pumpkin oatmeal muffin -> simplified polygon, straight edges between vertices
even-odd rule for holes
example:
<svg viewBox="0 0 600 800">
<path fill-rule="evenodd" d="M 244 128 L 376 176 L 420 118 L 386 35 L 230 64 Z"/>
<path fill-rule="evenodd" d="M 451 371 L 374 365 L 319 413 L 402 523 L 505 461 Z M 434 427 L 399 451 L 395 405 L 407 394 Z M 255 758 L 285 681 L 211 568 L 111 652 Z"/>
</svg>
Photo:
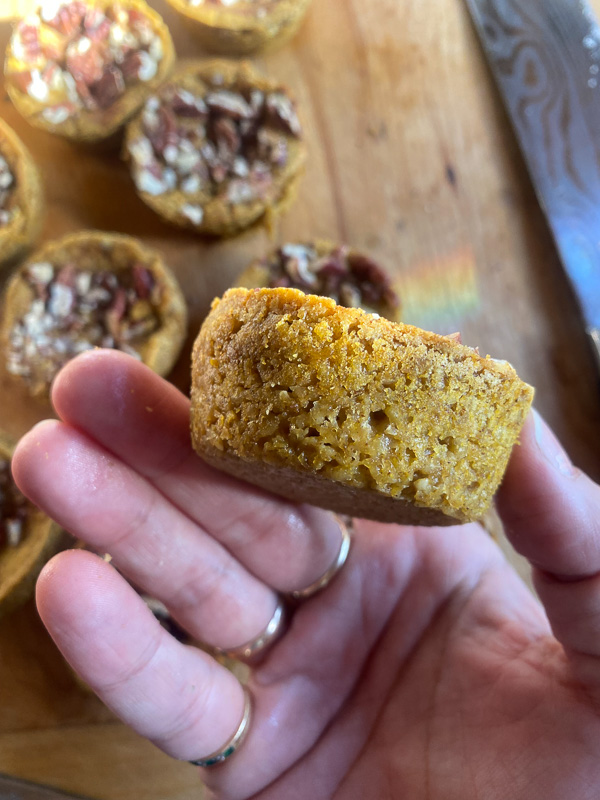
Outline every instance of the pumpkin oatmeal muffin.
<svg viewBox="0 0 600 800">
<path fill-rule="evenodd" d="M 294 35 L 302 22 L 312 0 L 168 0 L 171 6 L 186 17 L 200 42 L 208 51 L 224 55 L 250 55 L 284 44 Z"/>
<path fill-rule="evenodd" d="M 247 288 L 295 288 L 307 293 L 330 297 L 339 304 L 348 307 L 358 307 L 371 313 L 376 313 L 394 321 L 399 321 L 401 309 L 399 298 L 387 273 L 368 256 L 345 245 L 336 245 L 322 239 L 309 243 L 285 243 L 264 258 L 255 260 L 238 278 L 236 285 Z"/>
<path fill-rule="evenodd" d="M 185 337 L 187 321 L 186 305 L 178 283 L 157 252 L 146 247 L 133 237 L 92 231 L 73 234 L 47 244 L 22 265 L 9 282 L 5 293 L 3 322 L 0 339 L 8 372 L 26 384 L 33 396 L 47 396 L 53 379 L 63 365 L 81 352 L 98 347 L 119 349 L 139 359 L 161 375 L 168 374 L 176 361 Z"/>
<path fill-rule="evenodd" d="M 22 495 L 13 480 L 10 467 L 13 449 L 13 445 L 6 436 L 0 433 L 0 616 L 7 613 L 26 600 L 32 593 L 39 572 L 48 559 L 60 549 L 65 535 L 57 525 L 34 506 Z"/>
<path fill-rule="evenodd" d="M 43 197 L 41 181 L 38 170 L 30 154 L 17 135 L 4 121 L 0 119 L 0 264 L 10 261 L 21 255 L 34 241 L 39 233 L 43 218 Z"/>
<path fill-rule="evenodd" d="M 75 141 L 93 143 L 112 138 L 139 108 L 147 97 L 169 74 L 175 57 L 172 39 L 160 16 L 142 0 L 43 0 L 38 10 L 16 23 L 6 52 L 5 75 L 7 91 L 17 109 L 32 125 Z"/>
<path fill-rule="evenodd" d="M 354 516 L 401 523 L 446 525 L 478 519 L 485 513 L 498 486 L 532 400 L 533 389 L 520 380 L 508 362 L 498 362 L 452 339 L 337 305 L 333 300 L 286 288 L 245 290 L 237 287 L 215 301 L 195 343 L 193 355 L 191 427 L 194 449 L 211 465 L 296 501 L 312 503 Z"/>
<path fill-rule="evenodd" d="M 143 200 L 160 215 L 174 224 L 207 234 L 232 235 L 260 221 L 268 223 L 289 206 L 295 195 L 297 182 L 305 160 L 305 147 L 294 103 L 283 86 L 258 74 L 246 63 L 215 60 L 208 62 L 193 62 L 183 65 L 166 85 L 146 102 L 144 109 L 127 127 L 125 151 L 138 192 Z"/>
</svg>

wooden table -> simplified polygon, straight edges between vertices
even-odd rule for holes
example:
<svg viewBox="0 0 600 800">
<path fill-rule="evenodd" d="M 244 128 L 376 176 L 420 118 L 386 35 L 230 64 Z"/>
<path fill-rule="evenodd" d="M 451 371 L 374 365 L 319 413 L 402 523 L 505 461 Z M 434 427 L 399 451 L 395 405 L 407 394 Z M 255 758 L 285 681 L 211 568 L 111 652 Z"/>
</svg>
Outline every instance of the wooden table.
<svg viewBox="0 0 600 800">
<path fill-rule="evenodd" d="M 297 204 L 281 223 L 278 239 L 325 237 L 343 240 L 366 250 L 392 270 L 401 283 L 406 321 L 444 333 L 461 329 L 464 342 L 513 363 L 522 377 L 537 387 L 536 406 L 553 425 L 576 463 L 600 479 L 600 398 L 598 380 L 576 308 L 462 0 L 436 0 L 435 4 L 411 0 L 316 0 L 300 35 L 285 49 L 260 60 L 260 66 L 295 89 L 305 121 L 310 157 Z M 122 726 L 76 682 L 42 628 L 31 603 L 0 624 L 0 770 L 108 800 L 162 800 L 200 797 L 195 770 L 171 760 Z M 270 247 L 266 233 L 256 231 L 222 243 L 209 243 L 161 223 L 136 197 L 126 170 L 116 155 L 93 155 L 28 127 L 1 92 L 0 115 L 15 127 L 38 159 L 49 198 L 43 239 L 88 227 L 120 231 L 139 236 L 163 251 L 183 284 L 190 308 L 190 340 L 172 377 L 184 391 L 188 384 L 189 346 L 213 296 L 221 293 L 250 259 Z M 0 378 L 0 426 L 16 436 L 50 412 L 46 406 L 29 400 L 4 377 Z M 180 56 L 201 55 L 190 36 L 161 0 L 153 4 L 171 24 Z M 5 44 L 10 28 L 0 24 L 0 44 Z"/>
</svg>

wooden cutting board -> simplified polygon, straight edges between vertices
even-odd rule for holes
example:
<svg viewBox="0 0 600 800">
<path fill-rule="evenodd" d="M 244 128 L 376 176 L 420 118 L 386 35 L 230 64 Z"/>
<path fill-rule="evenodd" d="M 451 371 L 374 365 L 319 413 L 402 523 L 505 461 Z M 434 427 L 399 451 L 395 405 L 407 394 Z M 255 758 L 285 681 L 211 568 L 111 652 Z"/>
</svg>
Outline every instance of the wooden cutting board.
<svg viewBox="0 0 600 800">
<path fill-rule="evenodd" d="M 576 308 L 462 0 L 436 0 L 435 4 L 404 0 L 316 0 L 300 35 L 286 48 L 258 61 L 260 67 L 294 88 L 305 124 L 310 156 L 297 203 L 281 223 L 276 241 L 322 237 L 346 241 L 371 253 L 399 279 L 406 321 L 444 333 L 461 330 L 465 343 L 513 363 L 521 376 L 537 388 L 536 405 L 555 428 L 576 463 L 600 479 L 600 397 L 598 380 Z M 76 682 L 45 633 L 31 603 L 0 624 L 0 771 L 108 800 L 198 799 L 196 770 L 168 759 L 123 726 Z M 32 129 L 20 119 L 2 90 L 0 94 L 0 116 L 16 128 L 37 159 L 45 181 L 48 203 L 43 240 L 83 228 L 114 230 L 139 236 L 162 251 L 183 285 L 190 308 L 189 342 L 171 378 L 184 392 L 188 387 L 189 347 L 213 297 L 223 291 L 250 260 L 272 246 L 265 232 L 256 231 L 222 243 L 208 242 L 163 224 L 136 196 L 119 155 L 94 154 Z M 4 376 L 0 376 L 0 427 L 16 437 L 52 410 L 29 399 Z M 171 25 L 179 56 L 202 56 L 185 27 L 161 0 L 152 3 Z M 0 11 L 24 8 L 24 0 L 3 0 Z M 8 39 L 9 25 L 0 23 L 0 48 Z"/>
</svg>

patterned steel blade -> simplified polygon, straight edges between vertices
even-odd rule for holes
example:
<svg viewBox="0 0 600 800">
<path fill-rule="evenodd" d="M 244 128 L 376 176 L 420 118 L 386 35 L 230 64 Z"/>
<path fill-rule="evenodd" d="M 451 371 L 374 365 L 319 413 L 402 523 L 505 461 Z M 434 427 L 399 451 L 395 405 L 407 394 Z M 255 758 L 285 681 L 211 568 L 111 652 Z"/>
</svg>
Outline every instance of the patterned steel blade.
<svg viewBox="0 0 600 800">
<path fill-rule="evenodd" d="M 523 152 L 541 205 L 550 225 L 560 256 L 578 299 L 600 363 L 600 27 L 591 9 L 584 0 L 466 0 L 494 75 L 503 97 Z"/>
</svg>

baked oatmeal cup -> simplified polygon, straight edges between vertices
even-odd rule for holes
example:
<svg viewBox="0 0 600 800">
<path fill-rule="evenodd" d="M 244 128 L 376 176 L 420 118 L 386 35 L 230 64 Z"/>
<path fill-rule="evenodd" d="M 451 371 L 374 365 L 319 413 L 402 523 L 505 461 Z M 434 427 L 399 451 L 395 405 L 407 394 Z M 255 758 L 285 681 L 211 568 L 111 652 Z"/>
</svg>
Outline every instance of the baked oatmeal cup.
<svg viewBox="0 0 600 800">
<path fill-rule="evenodd" d="M 285 243 L 264 258 L 257 259 L 240 274 L 236 282 L 237 286 L 248 288 L 295 288 L 309 294 L 329 297 L 341 306 L 361 309 L 400 322 L 401 304 L 390 277 L 382 267 L 366 254 L 345 245 L 337 245 L 324 240 L 317 240 L 313 242 Z"/>
<path fill-rule="evenodd" d="M 10 126 L 0 118 L 0 265 L 9 262 L 22 255 L 34 242 L 41 229 L 43 218 L 43 196 L 42 185 L 38 169 L 30 153 Z"/>
<path fill-rule="evenodd" d="M 167 0 L 173 8 L 186 17 L 193 31 L 202 45 L 209 51 L 223 55 L 253 55 L 283 44 L 291 39 L 300 26 L 312 0 Z"/>
<path fill-rule="evenodd" d="M 285 87 L 259 74 L 248 63 L 214 60 L 207 62 L 189 62 L 181 66 L 161 90 L 147 100 L 143 110 L 127 127 L 124 154 L 129 163 L 135 185 L 142 200 L 166 220 L 199 233 L 222 236 L 233 235 L 256 223 L 264 222 L 268 225 L 292 203 L 306 156 L 301 127 L 294 102 Z"/>
<path fill-rule="evenodd" d="M 30 597 L 33 591 L 38 574 L 46 561 L 60 549 L 66 536 L 60 527 L 27 500 L 18 489 L 12 477 L 10 466 L 14 444 L 0 432 L 0 616 L 7 614 Z"/>
<path fill-rule="evenodd" d="M 183 294 L 174 276 L 159 254 L 132 237 L 92 231 L 73 234 L 47 244 L 30 257 L 9 280 L 4 299 L 4 312 L 0 338 L 7 372 L 24 383 L 32 396 L 47 397 L 53 379 L 62 366 L 78 354 L 97 347 L 118 349 L 139 359 L 160 375 L 166 375 L 176 362 L 186 334 L 187 312 Z"/>
<path fill-rule="evenodd" d="M 15 107 L 32 125 L 78 142 L 95 143 L 112 139 L 136 112 L 149 94 L 165 79 L 171 70 L 175 56 L 172 38 L 160 16 L 142 0 L 44 0 L 37 10 L 15 24 L 6 52 L 5 67 L 6 88 Z"/>
</svg>

